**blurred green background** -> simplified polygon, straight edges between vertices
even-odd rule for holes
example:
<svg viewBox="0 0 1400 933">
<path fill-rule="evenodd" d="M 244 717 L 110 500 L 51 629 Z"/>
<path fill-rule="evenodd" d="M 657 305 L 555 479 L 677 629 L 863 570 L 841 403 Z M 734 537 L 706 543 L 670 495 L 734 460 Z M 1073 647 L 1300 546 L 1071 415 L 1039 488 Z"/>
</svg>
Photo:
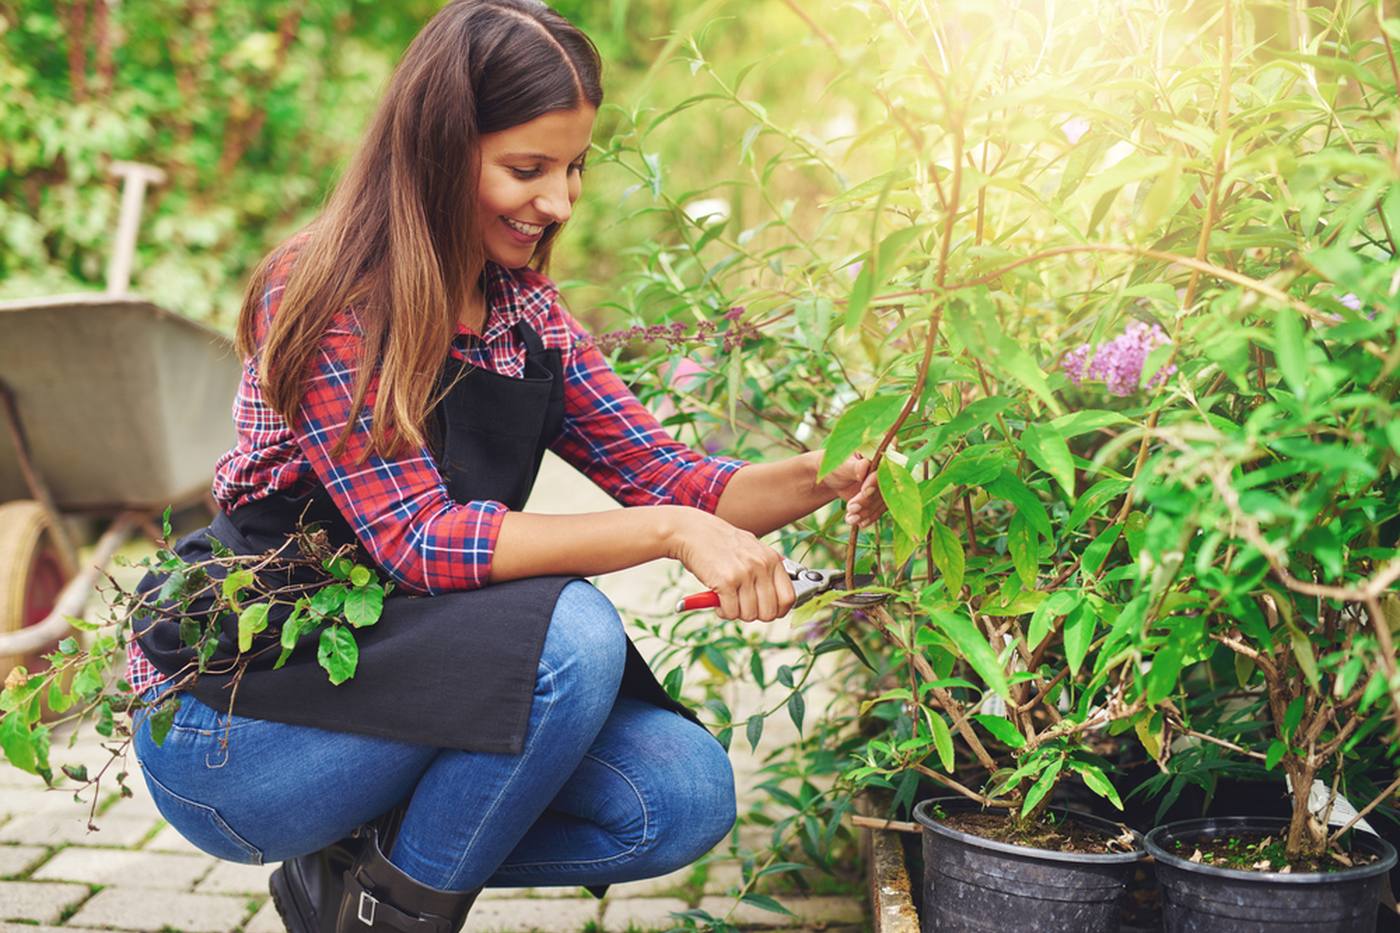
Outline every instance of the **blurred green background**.
<svg viewBox="0 0 1400 933">
<path fill-rule="evenodd" d="M 112 160 L 146 161 L 166 171 L 168 180 L 148 193 L 131 290 L 226 331 L 233 325 L 248 272 L 268 250 L 314 216 L 345 164 L 399 54 L 441 3 L 423 0 L 386 4 L 363 0 L 19 0 L 0 7 L 0 299 L 101 289 L 121 191 L 107 167 Z M 684 55 L 690 36 L 732 77 L 745 62 L 762 62 L 746 78 L 745 90 L 788 125 L 807 126 L 817 137 L 853 132 L 852 116 L 822 109 L 820 78 L 810 79 L 823 56 L 807 41 L 806 26 L 781 2 L 703 2 L 693 0 L 559 0 L 553 6 L 588 32 L 604 55 L 606 103 L 594 137 L 600 148 L 622 135 L 656 162 L 669 190 L 704 198 L 706 181 L 735 174 L 747 116 L 729 107 L 700 107 L 648 134 L 649 119 L 710 87 Z M 610 285 L 631 253 L 665 233 L 673 212 L 658 208 L 653 192 L 617 161 L 595 157 L 579 209 L 556 250 L 552 275 L 565 286 L 575 311 L 596 328 L 617 322 Z"/>
</svg>

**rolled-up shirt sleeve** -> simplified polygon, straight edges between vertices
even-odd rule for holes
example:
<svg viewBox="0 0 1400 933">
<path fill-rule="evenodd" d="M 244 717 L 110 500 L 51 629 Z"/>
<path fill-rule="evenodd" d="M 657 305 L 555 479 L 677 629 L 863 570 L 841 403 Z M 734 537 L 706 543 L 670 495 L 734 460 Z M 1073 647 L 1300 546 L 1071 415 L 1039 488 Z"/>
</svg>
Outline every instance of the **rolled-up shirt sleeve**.
<svg viewBox="0 0 1400 933">
<path fill-rule="evenodd" d="M 714 513 L 726 484 L 747 461 L 721 456 L 701 455 L 672 437 L 618 377 L 581 325 L 558 304 L 552 311 L 565 317 L 572 340 L 563 355 L 565 415 L 564 426 L 552 449 L 622 504 L 630 506 L 670 504 L 690 506 Z"/>
<path fill-rule="evenodd" d="M 422 595 L 478 588 L 488 583 L 492 557 L 507 505 L 493 500 L 453 501 L 430 452 L 424 446 L 389 459 L 373 453 L 360 462 L 371 441 L 372 414 L 378 386 L 378 375 L 373 376 L 362 407 L 344 449 L 335 457 L 331 453 L 349 419 L 362 341 L 350 308 L 337 317 L 323 338 L 307 375 L 306 389 L 293 426 L 298 443 L 316 475 L 375 562 L 404 590 Z"/>
</svg>

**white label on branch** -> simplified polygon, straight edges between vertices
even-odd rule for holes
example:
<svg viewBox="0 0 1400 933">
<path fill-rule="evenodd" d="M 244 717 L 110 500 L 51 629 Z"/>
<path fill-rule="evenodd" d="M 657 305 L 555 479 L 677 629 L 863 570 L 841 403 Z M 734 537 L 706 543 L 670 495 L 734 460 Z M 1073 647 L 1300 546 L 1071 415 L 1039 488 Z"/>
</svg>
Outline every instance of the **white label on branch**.
<svg viewBox="0 0 1400 933">
<path fill-rule="evenodd" d="M 1331 791 L 1330 787 L 1320 779 L 1315 779 L 1309 791 L 1308 805 L 1310 812 L 1320 819 L 1327 812 Z M 1344 795 L 1338 793 L 1331 805 L 1331 809 L 1327 825 L 1340 827 L 1347 824 L 1357 816 L 1358 811 Z M 1364 818 L 1356 823 L 1354 828 L 1377 834 L 1374 829 Z M 1291 778 L 1285 777 L 1290 793 L 1292 789 Z"/>
</svg>

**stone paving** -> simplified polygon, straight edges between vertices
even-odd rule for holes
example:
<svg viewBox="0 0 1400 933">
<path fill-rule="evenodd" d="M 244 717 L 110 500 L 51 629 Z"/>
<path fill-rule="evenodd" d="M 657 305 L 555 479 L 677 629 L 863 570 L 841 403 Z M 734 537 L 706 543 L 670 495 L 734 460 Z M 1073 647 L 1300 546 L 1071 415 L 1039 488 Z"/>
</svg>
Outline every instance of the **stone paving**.
<svg viewBox="0 0 1400 933">
<path fill-rule="evenodd" d="M 159 933 L 279 933 L 283 928 L 267 893 L 267 877 L 274 866 L 256 867 L 217 861 L 191 846 L 163 822 L 145 792 L 135 761 L 129 761 L 133 799 L 105 791 L 95 833 L 87 830 L 88 803 L 75 803 L 70 792 L 44 790 L 39 781 L 0 762 L 0 933 L 113 930 Z M 861 896 L 777 897 L 797 918 L 787 917 L 734 901 L 740 869 L 719 850 L 696 865 L 665 877 L 613 886 L 604 900 L 596 900 L 581 889 L 487 889 L 474 907 L 465 929 L 482 933 L 637 933 L 668 930 L 679 925 L 673 914 L 697 907 L 751 931 L 825 930 L 852 933 L 869 929 Z M 601 578 L 596 582 L 624 612 L 652 615 L 675 602 L 679 585 L 676 567 L 659 562 Z M 617 507 L 601 492 L 551 455 L 528 508 L 543 512 L 581 512 Z M 756 756 L 740 737 L 731 746 L 741 813 L 748 807 L 763 751 L 789 739 L 792 727 L 785 717 L 772 717 Z M 94 771 L 109 757 L 89 729 L 70 749 L 62 737 L 55 737 L 53 759 L 56 763 L 87 763 Z M 760 705 L 760 698 L 728 685 L 725 699 L 739 722 Z M 649 656 L 658 646 L 633 634 L 643 654 Z M 708 676 L 697 666 L 689 681 Z"/>
</svg>

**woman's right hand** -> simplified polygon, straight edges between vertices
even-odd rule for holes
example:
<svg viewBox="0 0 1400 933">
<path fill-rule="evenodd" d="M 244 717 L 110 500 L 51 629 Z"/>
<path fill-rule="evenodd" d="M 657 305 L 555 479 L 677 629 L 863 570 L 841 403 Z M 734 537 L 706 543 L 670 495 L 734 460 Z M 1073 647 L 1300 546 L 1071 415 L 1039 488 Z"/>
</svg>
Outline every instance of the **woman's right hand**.
<svg viewBox="0 0 1400 933">
<path fill-rule="evenodd" d="M 723 619 L 772 621 L 787 614 L 795 601 L 793 586 L 779 553 L 763 543 L 752 533 L 700 509 L 673 506 L 668 537 L 668 555 L 680 561 L 703 585 L 719 594 L 720 605 L 716 613 Z"/>
</svg>

